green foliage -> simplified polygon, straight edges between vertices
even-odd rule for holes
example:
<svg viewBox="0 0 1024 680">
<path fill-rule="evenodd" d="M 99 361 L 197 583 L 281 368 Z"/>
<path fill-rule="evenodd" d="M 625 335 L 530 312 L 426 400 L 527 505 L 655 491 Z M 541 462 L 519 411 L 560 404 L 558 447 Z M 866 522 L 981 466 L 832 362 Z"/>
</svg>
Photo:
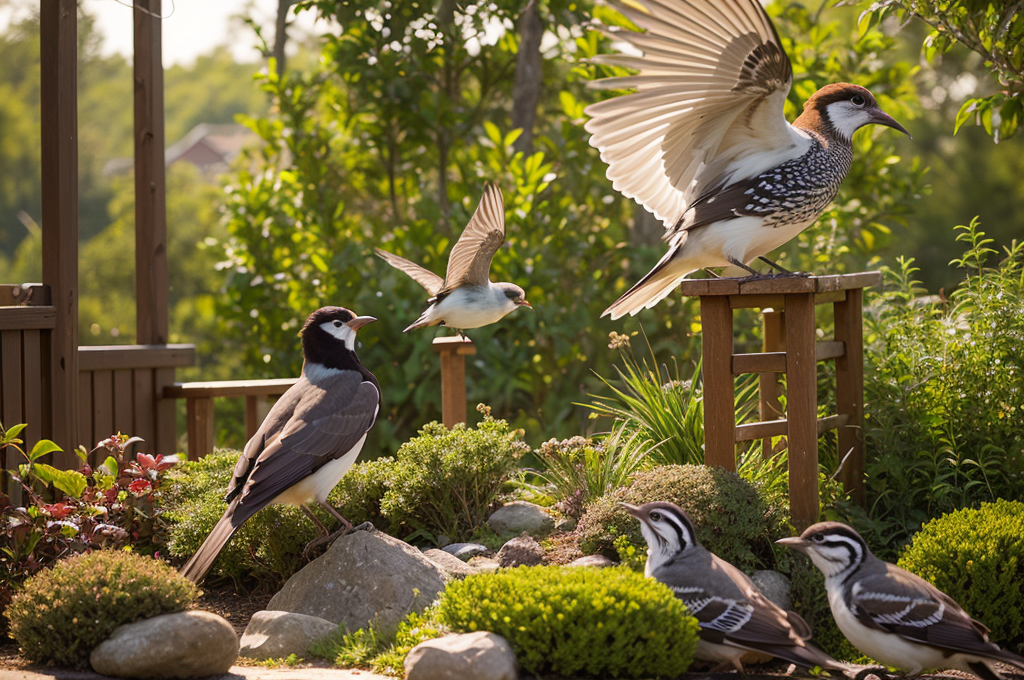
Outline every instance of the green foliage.
<svg viewBox="0 0 1024 680">
<path fill-rule="evenodd" d="M 1024 441 L 1018 424 L 1024 409 L 1024 393 L 1020 389 L 1024 358 L 1020 350 L 1024 332 L 1024 246 L 1014 243 L 995 266 L 989 264 L 995 254 L 975 221 L 968 227 L 959 227 L 959 239 L 967 246 L 964 255 L 955 262 L 967 275 L 962 285 L 946 299 L 927 295 L 912 278 L 916 272 L 910 261 L 902 260 L 898 269 L 886 271 L 887 289 L 870 296 L 865 312 L 865 342 L 866 484 L 872 525 L 864 527 L 870 544 L 898 549 L 928 518 L 997 498 L 1019 498 L 1024 492 Z"/>
<path fill-rule="evenodd" d="M 197 596 L 196 586 L 159 560 L 125 551 L 102 550 L 61 560 L 55 566 L 32 577 L 14 598 L 6 613 L 11 623 L 11 636 L 18 642 L 23 656 L 27 660 L 86 670 L 91 649 L 110 636 L 116 627 L 144 618 L 185 610 Z"/>
<path fill-rule="evenodd" d="M 411 613 L 392 630 L 383 630 L 372 623 L 368 628 L 349 633 L 342 624 L 334 635 L 313 644 L 310 650 L 315 655 L 332 661 L 342 668 L 365 668 L 377 673 L 398 676 L 403 676 L 405 658 L 411 649 L 422 642 L 445 635 L 448 631 L 437 619 L 437 608 L 431 608 L 421 613 Z"/>
<path fill-rule="evenodd" d="M 958 602 L 967 612 L 990 628 L 992 641 L 1020 650 L 1024 648 L 1024 502 L 1001 499 L 993 503 L 983 503 L 976 509 L 964 508 L 927 522 L 898 561 L 899 566 L 923 577 Z"/>
<path fill-rule="evenodd" d="M 473 576 L 450 584 L 440 598 L 440 620 L 457 632 L 487 630 L 507 638 L 524 670 L 532 674 L 553 674 L 564 676 L 651 678 L 678 676 L 689 668 L 696 647 L 698 626 L 696 620 L 687 615 L 685 607 L 666 586 L 625 568 L 589 569 L 537 566 L 524 567 Z"/>
</svg>

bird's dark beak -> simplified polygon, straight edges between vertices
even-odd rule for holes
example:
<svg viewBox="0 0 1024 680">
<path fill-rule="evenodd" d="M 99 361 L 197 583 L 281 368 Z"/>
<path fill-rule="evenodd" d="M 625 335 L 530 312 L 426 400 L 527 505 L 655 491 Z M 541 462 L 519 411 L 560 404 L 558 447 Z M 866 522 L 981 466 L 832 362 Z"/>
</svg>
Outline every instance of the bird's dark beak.
<svg viewBox="0 0 1024 680">
<path fill-rule="evenodd" d="M 528 308 L 533 309 L 532 306 L 527 300 L 523 299 L 519 304 L 518 302 L 519 306 L 524 306 Z"/>
<path fill-rule="evenodd" d="M 810 543 L 806 540 L 800 537 L 790 537 L 777 540 L 775 543 L 785 546 L 798 551 L 803 552 Z"/>
<path fill-rule="evenodd" d="M 369 316 L 357 316 L 348 322 L 347 325 L 354 331 L 377 320 L 375 317 Z"/>
<path fill-rule="evenodd" d="M 880 110 L 876 110 L 872 112 L 872 118 L 871 122 L 873 123 L 890 127 L 899 131 L 906 135 L 912 139 L 912 135 L 898 122 L 892 117 L 886 113 Z"/>
<path fill-rule="evenodd" d="M 633 516 L 638 519 L 642 519 L 643 513 L 640 507 L 624 502 L 619 502 L 618 505 L 626 510 Z"/>
</svg>

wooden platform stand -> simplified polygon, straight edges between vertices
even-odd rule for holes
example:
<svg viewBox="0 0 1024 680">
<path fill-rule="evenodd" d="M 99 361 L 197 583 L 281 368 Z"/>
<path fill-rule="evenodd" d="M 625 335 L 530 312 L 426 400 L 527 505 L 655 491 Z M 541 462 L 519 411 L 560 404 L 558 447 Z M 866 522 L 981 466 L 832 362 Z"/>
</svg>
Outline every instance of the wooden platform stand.
<svg viewBox="0 0 1024 680">
<path fill-rule="evenodd" d="M 818 435 L 837 428 L 839 456 L 843 462 L 839 479 L 858 502 L 863 502 L 863 376 L 862 289 L 882 281 L 879 271 L 835 276 L 790 277 L 749 281 L 738 279 L 684 280 L 682 294 L 700 297 L 703 340 L 703 380 L 705 419 L 705 463 L 736 470 L 736 443 L 761 439 L 763 456 L 772 456 L 771 437 L 786 435 L 788 441 L 791 518 L 799 531 L 818 520 Z M 764 321 L 764 344 L 762 353 L 734 354 L 733 309 L 750 308 L 762 310 Z M 759 373 L 759 422 L 736 425 L 734 377 L 751 373 Z M 837 400 L 836 414 L 818 419 L 817 361 L 836 360 Z M 833 304 L 836 333 L 832 341 L 816 341 L 815 306 Z M 787 410 L 782 414 L 777 374 L 787 375 Z"/>
<path fill-rule="evenodd" d="M 434 352 L 440 355 L 441 367 L 442 415 L 443 424 L 450 429 L 458 423 L 467 423 L 467 408 L 465 366 L 465 356 L 476 355 L 476 349 L 471 340 L 458 336 L 444 336 L 433 339 Z"/>
</svg>

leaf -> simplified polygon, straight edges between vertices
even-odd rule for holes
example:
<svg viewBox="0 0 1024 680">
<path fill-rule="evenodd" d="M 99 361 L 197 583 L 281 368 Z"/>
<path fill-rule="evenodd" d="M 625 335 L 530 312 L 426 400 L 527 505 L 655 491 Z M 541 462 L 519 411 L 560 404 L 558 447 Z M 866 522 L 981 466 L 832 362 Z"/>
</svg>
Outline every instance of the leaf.
<svg viewBox="0 0 1024 680">
<path fill-rule="evenodd" d="M 485 132 L 489 140 L 499 147 L 502 146 L 502 141 L 503 141 L 501 133 L 499 129 L 494 123 L 485 120 L 483 124 L 484 126 Z"/>
<path fill-rule="evenodd" d="M 86 476 L 76 471 L 63 471 L 46 464 L 35 464 L 34 469 L 37 477 L 41 480 L 52 485 L 59 490 L 71 497 L 76 499 L 80 498 L 87 485 L 87 480 Z"/>
<path fill-rule="evenodd" d="M 43 439 L 36 443 L 28 455 L 30 460 L 34 461 L 50 453 L 63 451 L 63 449 L 50 440 Z"/>
<path fill-rule="evenodd" d="M 956 116 L 954 128 L 954 135 L 958 132 L 960 128 L 970 117 L 975 111 L 980 100 L 971 98 L 964 102 Z"/>
<path fill-rule="evenodd" d="M 115 458 L 109 455 L 102 464 L 97 469 L 98 473 L 100 471 L 108 476 L 115 477 L 118 473 L 118 464 Z"/>
<path fill-rule="evenodd" d="M 314 266 L 322 273 L 326 273 L 328 270 L 328 266 L 324 259 L 319 254 L 314 252 L 310 254 L 310 259 Z"/>
<path fill-rule="evenodd" d="M 0 441 L 0 444 L 4 444 L 13 443 L 15 439 L 25 428 L 28 424 L 22 423 L 11 426 L 7 431 L 4 436 Z"/>
</svg>

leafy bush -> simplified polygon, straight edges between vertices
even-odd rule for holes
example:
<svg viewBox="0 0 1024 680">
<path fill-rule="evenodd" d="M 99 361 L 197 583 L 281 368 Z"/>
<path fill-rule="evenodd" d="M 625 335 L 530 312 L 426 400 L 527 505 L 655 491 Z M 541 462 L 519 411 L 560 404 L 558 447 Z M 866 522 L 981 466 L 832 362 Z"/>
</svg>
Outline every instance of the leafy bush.
<svg viewBox="0 0 1024 680">
<path fill-rule="evenodd" d="M 18 643 L 25 659 L 79 669 L 87 669 L 89 656 L 94 647 L 109 637 L 118 626 L 142 619 L 186 609 L 197 596 L 197 587 L 160 560 L 124 551 L 103 550 L 68 558 L 27 580 L 23 588 L 14 598 L 7 611 L 11 624 L 11 635 Z"/>
<path fill-rule="evenodd" d="M 698 626 L 669 588 L 630 570 L 619 568 L 593 569 L 535 566 L 472 576 L 448 585 L 439 602 L 440 620 L 456 632 L 487 630 L 507 638 L 524 670 L 532 674 L 546 674 L 645 678 L 654 677 L 676 677 L 688 669 L 696 647 Z"/>
<path fill-rule="evenodd" d="M 412 612 L 393 630 L 383 630 L 372 624 L 367 628 L 348 633 L 342 624 L 334 635 L 313 644 L 310 650 L 313 654 L 327 659 L 344 668 L 365 668 L 378 673 L 399 676 L 404 675 L 404 661 L 410 650 L 422 642 L 445 635 L 448 631 L 437 619 L 437 608 L 432 608 L 420 613 Z"/>
<path fill-rule="evenodd" d="M 973 616 L 990 628 L 992 641 L 1024 650 L 1024 503 L 1001 499 L 993 503 L 983 503 L 978 509 L 962 509 L 929 521 L 916 536 L 899 561 L 900 566 L 923 577 L 955 600 Z"/>
<path fill-rule="evenodd" d="M 954 262 L 967 274 L 963 284 L 947 298 L 927 297 L 913 278 L 916 271 L 910 261 L 901 260 L 899 269 L 886 271 L 887 290 L 871 296 L 865 312 L 865 394 L 866 492 L 873 524 L 863 527 L 870 544 L 891 547 L 880 556 L 892 558 L 923 522 L 947 512 L 1000 498 L 1018 498 L 1024 494 L 1024 437 L 1018 424 L 1024 409 L 1024 355 L 1020 350 L 1024 337 L 1024 244 L 1015 244 L 995 267 L 987 265 L 995 253 L 975 221 L 968 227 L 959 227 L 958 239 L 968 246 L 962 258 Z"/>
</svg>

